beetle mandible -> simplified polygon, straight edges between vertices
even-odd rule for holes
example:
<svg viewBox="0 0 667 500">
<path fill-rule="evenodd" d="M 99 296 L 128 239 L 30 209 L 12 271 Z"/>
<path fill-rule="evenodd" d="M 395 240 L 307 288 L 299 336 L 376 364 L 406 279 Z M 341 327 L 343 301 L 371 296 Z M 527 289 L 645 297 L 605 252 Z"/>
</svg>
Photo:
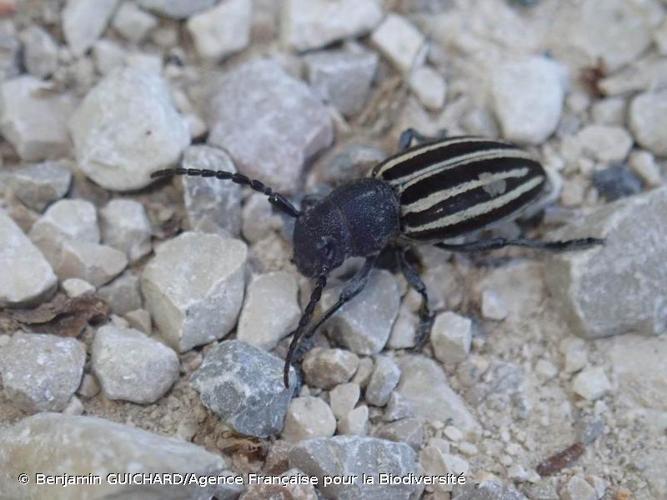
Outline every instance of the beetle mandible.
<svg viewBox="0 0 667 500">
<path fill-rule="evenodd" d="M 554 251 L 578 250 L 604 243 L 601 239 L 587 238 L 558 241 L 494 238 L 457 244 L 447 243 L 448 239 L 464 235 L 516 216 L 539 197 L 547 184 L 547 175 L 541 164 L 526 152 L 509 142 L 474 136 L 428 138 L 409 128 L 399 137 L 399 152 L 375 166 L 368 177 L 340 186 L 322 199 L 300 211 L 285 197 L 265 185 L 242 174 L 204 169 L 171 168 L 154 172 L 152 178 L 179 175 L 214 177 L 247 186 L 266 195 L 273 206 L 296 219 L 293 237 L 294 261 L 300 273 L 317 281 L 293 335 L 285 361 L 284 384 L 289 388 L 289 369 L 296 355 L 300 340 L 310 338 L 329 317 L 362 291 L 380 253 L 388 249 L 395 251 L 400 268 L 409 283 L 422 297 L 417 334 L 417 349 L 424 344 L 435 318 L 429 309 L 426 286 L 406 256 L 406 251 L 415 244 L 431 244 L 450 251 L 469 252 L 515 246 Z M 306 331 L 331 271 L 340 266 L 348 257 L 365 257 L 365 263 L 343 288 L 337 302 L 322 314 L 313 327 Z M 411 146 L 415 138 L 419 144 Z"/>
</svg>

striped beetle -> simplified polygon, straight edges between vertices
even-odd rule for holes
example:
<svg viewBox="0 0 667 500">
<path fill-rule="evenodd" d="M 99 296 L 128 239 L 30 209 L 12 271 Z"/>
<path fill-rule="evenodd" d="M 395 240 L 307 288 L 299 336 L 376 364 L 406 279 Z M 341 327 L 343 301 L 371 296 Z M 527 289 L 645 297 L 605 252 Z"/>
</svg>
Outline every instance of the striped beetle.
<svg viewBox="0 0 667 500">
<path fill-rule="evenodd" d="M 284 385 L 289 388 L 289 368 L 295 359 L 300 340 L 310 338 L 324 322 L 363 289 L 380 253 L 388 249 L 394 251 L 406 280 L 422 297 L 417 338 L 417 349 L 425 342 L 433 322 L 433 315 L 429 310 L 426 286 L 405 255 L 410 246 L 427 243 L 451 251 L 469 252 L 515 246 L 555 251 L 584 249 L 604 242 L 600 239 L 588 238 L 549 242 L 525 239 L 494 238 L 457 244 L 447 243 L 446 240 L 473 232 L 517 215 L 543 193 L 547 178 L 544 168 L 526 152 L 508 142 L 473 136 L 428 139 L 411 128 L 400 135 L 399 152 L 374 167 L 369 177 L 336 188 L 326 197 L 300 211 L 284 197 L 262 183 L 237 173 L 204 169 L 171 168 L 154 172 L 152 178 L 179 175 L 214 177 L 247 186 L 267 196 L 270 203 L 296 220 L 293 234 L 294 262 L 302 274 L 317 281 L 291 340 L 284 367 Z M 305 332 L 326 285 L 329 273 L 351 256 L 365 257 L 364 265 L 343 288 L 336 303 L 322 314 L 313 327 Z"/>
</svg>

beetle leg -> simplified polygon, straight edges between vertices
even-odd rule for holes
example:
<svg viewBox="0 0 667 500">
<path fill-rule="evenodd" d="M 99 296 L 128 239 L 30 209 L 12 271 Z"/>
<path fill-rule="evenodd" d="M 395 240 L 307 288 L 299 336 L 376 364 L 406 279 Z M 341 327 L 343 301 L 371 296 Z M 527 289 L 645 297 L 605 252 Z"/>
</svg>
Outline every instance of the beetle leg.
<svg viewBox="0 0 667 500">
<path fill-rule="evenodd" d="M 429 307 L 429 300 L 426 286 L 415 268 L 406 258 L 406 250 L 400 247 L 397 252 L 400 268 L 407 281 L 422 297 L 422 303 L 419 312 L 419 317 L 420 321 L 417 329 L 416 342 L 414 349 L 419 350 L 423 347 L 427 340 L 433 324 L 434 316 Z"/>
<path fill-rule="evenodd" d="M 309 348 L 306 343 L 316 332 L 323 323 L 324 323 L 340 309 L 344 305 L 351 300 L 361 292 L 367 284 L 369 275 L 375 264 L 377 256 L 373 256 L 365 260 L 363 265 L 355 275 L 345 285 L 342 290 L 336 303 L 323 313 L 313 327 L 303 336 L 303 340 L 298 353 L 294 355 L 294 359 L 299 360 Z"/>
<path fill-rule="evenodd" d="M 447 129 L 442 129 L 438 131 L 436 137 L 429 137 L 422 134 L 412 128 L 408 128 L 402 132 L 399 138 L 399 151 L 403 151 L 407 149 L 411 146 L 414 139 L 421 143 L 434 142 L 442 139 L 447 136 Z"/>
<path fill-rule="evenodd" d="M 587 238 L 558 241 L 543 241 L 526 239 L 520 238 L 521 239 L 510 240 L 503 238 L 492 238 L 492 239 L 476 241 L 467 243 L 457 244 L 436 243 L 435 246 L 443 249 L 452 251 L 471 252 L 497 249 L 509 246 L 516 246 L 557 252 L 586 249 L 598 245 L 604 244 L 604 240 L 597 238 Z"/>
</svg>

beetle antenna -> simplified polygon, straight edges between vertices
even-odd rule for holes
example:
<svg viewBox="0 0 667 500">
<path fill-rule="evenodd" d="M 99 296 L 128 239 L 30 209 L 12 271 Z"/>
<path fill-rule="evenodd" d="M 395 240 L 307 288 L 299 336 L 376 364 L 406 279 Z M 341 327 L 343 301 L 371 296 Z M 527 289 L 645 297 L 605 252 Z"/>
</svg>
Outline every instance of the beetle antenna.
<svg viewBox="0 0 667 500">
<path fill-rule="evenodd" d="M 300 319 L 297 327 L 293 332 L 293 337 L 289 347 L 284 366 L 284 384 L 286 388 L 289 388 L 289 370 L 291 366 L 295 351 L 307 325 L 312 317 L 315 307 L 320 300 L 324 287 L 326 286 L 327 280 L 326 270 L 318 279 L 315 286 L 308 303 Z"/>
<path fill-rule="evenodd" d="M 158 178 L 176 176 L 185 176 L 214 177 L 220 180 L 229 180 L 234 183 L 247 186 L 255 191 L 268 196 L 268 200 L 272 205 L 293 218 L 298 218 L 301 213 L 298 209 L 291 204 L 284 195 L 277 193 L 260 181 L 255 179 L 251 179 L 242 174 L 225 171 L 206 169 L 198 169 L 177 167 L 155 171 L 151 174 L 151 178 Z"/>
</svg>

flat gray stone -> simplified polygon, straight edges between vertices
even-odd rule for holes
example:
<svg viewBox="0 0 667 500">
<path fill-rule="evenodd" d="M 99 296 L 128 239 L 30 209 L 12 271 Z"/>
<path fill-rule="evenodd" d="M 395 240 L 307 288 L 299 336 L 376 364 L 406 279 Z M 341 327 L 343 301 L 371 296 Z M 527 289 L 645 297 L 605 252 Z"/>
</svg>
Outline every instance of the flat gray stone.
<svg viewBox="0 0 667 500">
<path fill-rule="evenodd" d="M 351 301 L 340 309 L 327 323 L 326 328 L 330 330 L 333 337 L 345 347 L 355 353 L 366 355 L 377 354 L 383 349 L 387 342 L 400 305 L 400 294 L 395 277 L 386 270 L 372 271 L 364 290 Z M 335 287 L 326 291 L 323 295 L 321 303 L 323 308 L 327 308 L 333 305 L 337 299 L 340 292 L 340 287 Z"/>
<path fill-rule="evenodd" d="M 27 334 L 18 332 L 13 335 L 8 344 L 0 346 L 0 373 L 6 397 L 22 410 L 31 413 L 43 411 L 60 411 L 64 409 L 80 384 L 86 356 L 84 345 L 75 339 L 43 334 Z"/>
<path fill-rule="evenodd" d="M 136 330 L 109 325 L 96 330 L 91 353 L 92 368 L 100 383 L 104 394 L 108 399 L 129 401 L 142 404 L 154 403 L 166 393 L 179 377 L 179 358 L 172 349 Z"/>
<path fill-rule="evenodd" d="M 151 252 L 151 225 L 143 205 L 135 200 L 117 198 L 112 200 L 100 210 L 100 223 L 103 243 L 125 253 L 130 262 L 135 262 Z"/>
<path fill-rule="evenodd" d="M 302 168 L 307 160 L 332 143 L 333 139 L 333 127 L 328 111 L 306 84 L 291 77 L 274 60 L 259 60 L 247 63 L 228 73 L 219 85 L 211 102 L 208 120 L 211 132 L 207 141 L 211 144 L 223 148 L 230 153 L 240 171 L 248 176 L 259 178 L 277 191 L 291 193 L 295 191 L 301 177 Z"/>
<path fill-rule="evenodd" d="M 247 247 L 242 241 L 222 238 L 216 235 L 191 232 L 186 232 L 160 246 L 156 255 L 144 269 L 141 280 L 141 286 L 146 305 L 166 342 L 180 353 L 223 337 L 234 327 L 242 305 L 245 285 L 245 268 L 247 257 Z"/>
<path fill-rule="evenodd" d="M 43 413 L 22 420 L 0 432 L 0 483 L 6 488 L 3 492 L 11 498 L 47 498 L 55 500 L 69 500 L 73 498 L 139 498 L 149 500 L 198 500 L 214 496 L 225 500 L 237 497 L 243 487 L 224 487 L 217 492 L 213 486 L 202 487 L 197 484 L 181 485 L 139 484 L 120 480 L 115 484 L 104 479 L 110 473 L 193 473 L 199 475 L 229 475 L 225 458 L 183 440 L 165 437 L 133 427 L 90 416 L 69 416 L 51 413 Z M 95 475 L 103 478 L 101 484 L 68 486 L 56 485 L 37 485 L 34 479 L 37 473 L 58 477 L 65 475 Z M 29 484 L 21 484 L 16 479 L 20 473 L 27 473 L 31 480 Z"/>
<path fill-rule="evenodd" d="M 504 138 L 522 143 L 539 144 L 546 140 L 555 130 L 559 122 L 563 106 L 564 92 L 564 69 L 559 63 L 541 56 L 535 56 L 506 63 L 496 68 L 491 76 L 491 90 L 494 111 L 500 123 Z"/>
<path fill-rule="evenodd" d="M 297 50 L 302 51 L 320 48 L 343 39 L 361 36 L 372 30 L 382 19 L 383 14 L 381 5 L 373 0 L 287 0 L 283 5 L 281 37 L 287 45 Z"/>
<path fill-rule="evenodd" d="M 218 0 L 137 0 L 137 4 L 142 7 L 153 11 L 161 15 L 175 19 L 185 19 L 196 13 L 214 6 Z"/>
<path fill-rule="evenodd" d="M 416 498 L 421 489 L 420 485 L 410 484 L 389 485 L 380 483 L 379 474 L 386 474 L 400 476 L 418 472 L 417 456 L 413 449 L 403 443 L 396 443 L 376 438 L 356 436 L 337 436 L 330 438 L 316 438 L 299 443 L 289 453 L 289 467 L 296 467 L 310 475 L 318 476 L 321 485 L 325 476 L 357 476 L 353 484 L 333 484 L 318 487 L 325 497 L 346 500 L 403 499 Z M 362 474 L 374 477 L 374 484 L 362 484 Z"/>
<path fill-rule="evenodd" d="M 9 180 L 10 188 L 17 198 L 28 207 L 41 213 L 51 203 L 64 197 L 70 187 L 72 175 L 69 169 L 57 162 L 46 162 L 28 166 L 13 173 Z"/>
<path fill-rule="evenodd" d="M 71 147 L 67 129 L 67 122 L 74 108 L 72 98 L 66 94 L 55 94 L 49 84 L 30 76 L 26 75 L 13 79 L 4 81 L 0 86 L 0 129 L 5 139 L 11 143 L 23 161 L 40 161 L 68 156 Z"/>
<path fill-rule="evenodd" d="M 667 329 L 667 270 L 663 264 L 667 256 L 663 240 L 667 230 L 667 187 L 605 205 L 586 217 L 570 224 L 560 232 L 568 238 L 589 237 L 605 237 L 606 245 L 583 251 L 563 253 L 548 260 L 545 269 L 545 278 L 552 295 L 575 333 L 586 338 L 596 338 L 632 332 L 651 334 L 663 334 Z"/>
<path fill-rule="evenodd" d="M 240 233 L 241 224 L 242 190 L 241 186 L 230 181 L 219 180 L 214 178 L 205 178 L 185 176 L 181 178 L 186 213 L 191 229 L 203 232 L 221 234 L 226 233 L 238 237 Z M 182 164 L 183 168 L 204 169 L 237 173 L 236 167 L 227 153 L 221 149 L 204 145 L 194 145 L 187 148 L 184 153 Z"/>
<path fill-rule="evenodd" d="M 20 228 L 4 211 L 0 210 L 0 239 L 3 243 L 0 247 L 0 273 L 0 307 L 13 306 L 25 306 L 37 303 L 51 295 L 55 290 L 57 279 L 51 266 L 42 253 L 23 232 Z"/>
<path fill-rule="evenodd" d="M 472 339 L 472 321 L 468 318 L 459 315 L 450 311 L 439 314 L 436 318 L 431 331 L 430 337 L 435 356 L 439 361 L 446 365 L 451 365 L 464 361 L 470 350 Z"/>
<path fill-rule="evenodd" d="M 72 117 L 69 123 L 79 168 L 92 180 L 107 189 L 119 191 L 139 189 L 151 183 L 150 173 L 168 167 L 177 162 L 182 152 L 190 144 L 190 136 L 186 122 L 174 107 L 167 83 L 159 74 L 139 67 L 128 66 L 113 71 L 99 82 L 86 96 Z"/>
<path fill-rule="evenodd" d="M 667 128 L 667 90 L 663 90 L 656 92 L 648 92 L 640 94 L 632 100 L 629 110 L 629 125 L 638 143 L 658 156 L 667 156 L 667 143 L 664 132 Z"/>
<path fill-rule="evenodd" d="M 417 452 L 422 446 L 424 438 L 424 427 L 422 419 L 416 418 L 402 418 L 402 419 L 389 423 L 381 425 L 376 429 L 374 435 L 379 438 L 406 444 Z"/>
<path fill-rule="evenodd" d="M 67 0 L 62 12 L 62 28 L 65 39 L 73 55 L 82 56 L 95 42 L 101 36 L 109 22 L 118 4 L 118 0 L 100 0 L 93 3 L 86 0 Z"/>
<path fill-rule="evenodd" d="M 105 301 L 110 307 L 113 313 L 121 316 L 131 311 L 142 308 L 142 299 L 140 289 L 139 277 L 129 271 L 106 285 L 101 287 L 97 291 L 97 295 Z"/>
<path fill-rule="evenodd" d="M 398 359 L 398 364 L 401 369 L 401 379 L 396 390 L 412 405 L 417 416 L 430 420 L 451 421 L 451 423 L 466 433 L 473 433 L 479 431 L 479 424 L 466 406 L 462 398 L 451 389 L 443 370 L 437 363 L 430 359 L 419 355 L 406 355 Z"/>
<path fill-rule="evenodd" d="M 294 370 L 290 371 L 290 388 L 286 389 L 283 384 L 283 361 L 278 358 L 255 347 L 237 340 L 222 341 L 207 353 L 202 365 L 193 375 L 191 383 L 199 393 L 204 404 L 221 418 L 223 422 L 242 434 L 264 438 L 276 434 L 282 430 L 286 413 L 294 391 Z"/>
<path fill-rule="evenodd" d="M 344 50 L 330 50 L 307 55 L 304 59 L 306 66 L 309 83 L 318 94 L 322 100 L 330 103 L 341 113 L 346 116 L 351 116 L 362 110 L 369 96 L 370 88 L 376 72 L 379 58 L 375 53 L 369 51 L 355 52 Z"/>
<path fill-rule="evenodd" d="M 413 69 L 422 65 L 426 57 L 428 49 L 426 38 L 412 22 L 405 17 L 394 13 L 389 13 L 371 35 L 371 42 L 397 69 L 404 73 L 408 73 Z"/>
<path fill-rule="evenodd" d="M 257 275 L 248 286 L 247 295 L 239 319 L 237 331 L 237 339 L 269 351 L 274 348 L 282 338 L 289 334 L 297 325 L 301 314 L 301 310 L 298 303 L 298 287 L 295 274 L 283 271 Z"/>
<path fill-rule="evenodd" d="M 374 369 L 365 392 L 365 399 L 367 403 L 376 406 L 382 406 L 386 405 L 394 389 L 398 383 L 400 376 L 400 369 L 394 360 L 386 356 L 375 356 Z"/>
<path fill-rule="evenodd" d="M 69 278 L 77 278 L 82 279 L 97 287 L 107 283 L 117 276 L 127 267 L 128 261 L 124 253 L 108 246 L 82 241 L 64 240 L 60 248 L 60 261 L 55 267 L 56 273 L 61 280 L 65 280 Z"/>
</svg>

